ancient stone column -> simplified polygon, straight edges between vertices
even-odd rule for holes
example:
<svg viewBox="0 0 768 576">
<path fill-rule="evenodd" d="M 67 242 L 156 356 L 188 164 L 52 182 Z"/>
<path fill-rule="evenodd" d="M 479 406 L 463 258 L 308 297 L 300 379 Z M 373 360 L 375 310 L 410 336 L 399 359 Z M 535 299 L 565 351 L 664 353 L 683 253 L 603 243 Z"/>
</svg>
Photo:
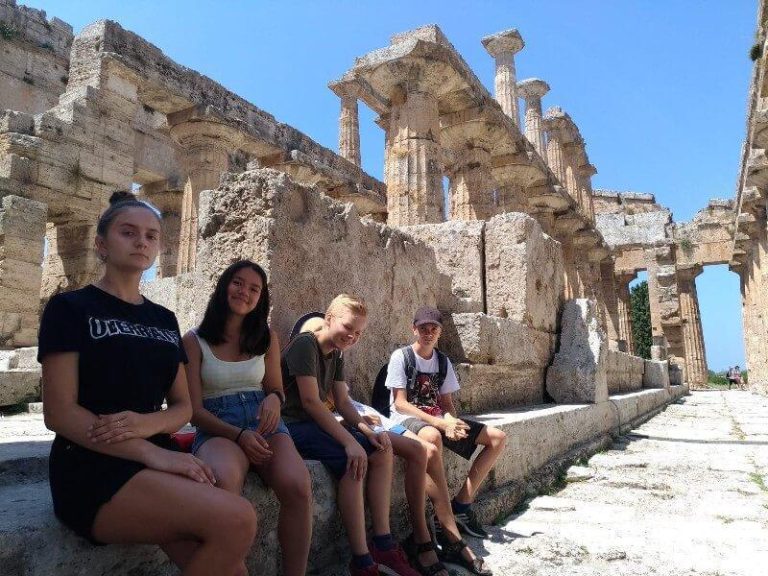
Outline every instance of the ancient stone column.
<svg viewBox="0 0 768 576">
<path fill-rule="evenodd" d="M 524 41 L 516 29 L 511 29 L 483 38 L 482 43 L 488 53 L 495 58 L 496 65 L 495 82 L 495 97 L 505 114 L 511 118 L 515 125 L 519 125 L 519 118 L 517 96 L 516 73 L 514 59 L 514 55 L 524 47 Z"/>
<path fill-rule="evenodd" d="M 617 301 L 618 325 L 619 339 L 627 342 L 627 352 L 634 354 L 635 351 L 633 338 L 631 314 L 631 297 L 630 284 L 636 276 L 635 274 L 620 274 L 615 276 L 615 282 Z"/>
<path fill-rule="evenodd" d="M 607 336 L 609 340 L 609 347 L 621 351 L 627 351 L 627 341 L 622 339 L 620 331 L 619 311 L 619 307 L 615 282 L 615 264 L 613 259 L 608 259 L 600 263 L 600 273 L 603 311 L 602 315 L 605 321 Z"/>
<path fill-rule="evenodd" d="M 563 144 L 560 140 L 560 136 L 557 131 L 547 129 L 547 153 L 546 158 L 550 169 L 556 177 L 561 185 L 566 186 L 567 182 L 566 175 L 566 167 Z"/>
<path fill-rule="evenodd" d="M 358 106 L 359 87 L 356 83 L 348 82 L 340 82 L 330 85 L 331 89 L 340 97 L 341 107 L 339 122 L 339 155 L 358 166 L 361 165 L 359 119 Z"/>
<path fill-rule="evenodd" d="M 530 208 L 526 202 L 524 186 L 520 184 L 508 184 L 497 188 L 498 208 L 498 212 L 517 212 L 530 213 Z"/>
<path fill-rule="evenodd" d="M 440 151 L 440 131 L 437 99 L 434 94 L 422 91 L 415 87 L 411 87 L 393 97 L 387 139 L 385 177 L 387 192 L 388 223 L 392 226 L 399 226 L 441 222 L 445 220 Z"/>
<path fill-rule="evenodd" d="M 490 172 L 491 160 L 491 154 L 486 148 L 474 147 L 462 151 L 450 174 L 450 220 L 487 220 L 499 212 L 494 199 L 495 182 Z"/>
<path fill-rule="evenodd" d="M 212 121 L 195 121 L 172 123 L 171 136 L 184 148 L 184 171 L 187 175 L 182 198 L 177 269 L 179 274 L 194 271 L 196 259 L 198 229 L 198 207 L 200 191 L 217 188 L 222 174 L 228 170 L 230 153 L 236 146 L 227 138 L 228 130 L 222 125 Z"/>
<path fill-rule="evenodd" d="M 184 188 L 166 181 L 162 181 L 141 186 L 140 196 L 150 202 L 161 212 L 163 220 L 162 225 L 162 244 L 161 251 L 158 257 L 156 267 L 156 274 L 158 278 L 165 278 L 177 275 L 178 271 L 178 258 L 179 254 L 182 214 L 182 205 L 184 201 Z"/>
<path fill-rule="evenodd" d="M 689 268 L 679 268 L 677 274 L 680 302 L 681 314 L 683 322 L 682 327 L 685 348 L 686 370 L 688 381 L 691 386 L 702 387 L 706 384 L 708 377 L 705 351 L 698 299 L 695 283 L 695 279 L 702 271 L 701 265 Z"/>
<path fill-rule="evenodd" d="M 525 119 L 524 124 L 525 136 L 534 146 L 536 150 L 542 158 L 546 158 L 546 141 L 543 126 L 542 98 L 550 89 L 549 85 L 542 80 L 534 78 L 521 81 L 517 86 L 519 95 L 523 97 L 525 101 Z"/>
<path fill-rule="evenodd" d="M 47 206 L 43 203 L 16 196 L 7 195 L 0 199 L 0 348 L 31 346 L 37 345 L 37 334 L 39 322 L 40 294 L 44 241 L 47 213 Z"/>
<path fill-rule="evenodd" d="M 576 176 L 577 186 L 579 190 L 579 203 L 584 213 L 590 220 L 594 222 L 595 218 L 592 190 L 591 178 L 597 173 L 597 169 L 591 164 L 585 164 L 580 166 L 576 170 Z"/>
</svg>

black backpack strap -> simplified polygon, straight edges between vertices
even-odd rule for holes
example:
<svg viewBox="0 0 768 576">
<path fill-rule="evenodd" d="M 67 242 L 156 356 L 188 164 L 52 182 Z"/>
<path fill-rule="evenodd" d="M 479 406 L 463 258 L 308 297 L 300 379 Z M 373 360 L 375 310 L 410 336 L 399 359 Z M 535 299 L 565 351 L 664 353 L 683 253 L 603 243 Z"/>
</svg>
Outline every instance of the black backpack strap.
<svg viewBox="0 0 768 576">
<path fill-rule="evenodd" d="M 410 391 L 414 389 L 417 374 L 415 353 L 410 345 L 402 347 L 405 363 L 406 390 Z"/>
<path fill-rule="evenodd" d="M 440 387 L 443 384 L 447 376 L 448 366 L 449 361 L 446 355 L 439 350 L 435 348 L 435 352 L 438 356 L 438 374 Z"/>
</svg>

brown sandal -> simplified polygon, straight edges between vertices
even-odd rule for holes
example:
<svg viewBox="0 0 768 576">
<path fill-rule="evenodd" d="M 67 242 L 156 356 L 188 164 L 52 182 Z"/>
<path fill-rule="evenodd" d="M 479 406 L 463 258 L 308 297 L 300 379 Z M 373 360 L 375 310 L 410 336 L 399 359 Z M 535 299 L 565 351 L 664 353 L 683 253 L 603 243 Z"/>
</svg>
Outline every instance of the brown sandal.
<svg viewBox="0 0 768 576">
<path fill-rule="evenodd" d="M 436 550 L 433 540 L 423 543 L 416 543 L 411 534 L 406 540 L 403 546 L 411 560 L 411 563 L 422 576 L 433 576 L 442 571 L 448 572 L 444 564 L 439 561 L 427 566 L 422 565 L 418 557 L 421 554 Z"/>
<path fill-rule="evenodd" d="M 493 572 L 487 568 L 483 559 L 477 556 L 471 561 L 466 559 L 462 554 L 463 549 L 468 547 L 466 543 L 462 538 L 454 542 L 446 542 L 442 544 L 442 552 L 441 556 L 443 561 L 453 563 L 459 565 L 473 573 L 479 576 L 492 576 Z"/>
</svg>

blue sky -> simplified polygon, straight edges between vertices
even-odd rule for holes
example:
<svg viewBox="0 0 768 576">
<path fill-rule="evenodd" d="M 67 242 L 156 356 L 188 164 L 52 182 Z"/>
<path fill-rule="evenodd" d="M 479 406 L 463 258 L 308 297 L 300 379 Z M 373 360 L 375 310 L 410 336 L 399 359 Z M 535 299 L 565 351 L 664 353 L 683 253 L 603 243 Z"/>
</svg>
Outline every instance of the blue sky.
<svg viewBox="0 0 768 576">
<path fill-rule="evenodd" d="M 103 0 L 97 3 L 78 0 L 18 0 L 71 23 L 76 31 L 102 17 L 114 20 L 160 47 L 170 58 L 207 75 L 281 120 L 297 127 L 328 148 L 336 149 L 339 100 L 325 85 L 343 74 L 358 56 L 385 45 L 392 34 L 430 23 L 438 24 L 479 77 L 492 91 L 494 63 L 479 43 L 482 36 L 508 28 L 518 28 L 527 44 L 516 60 L 518 79 L 534 76 L 546 80 L 553 90 L 543 99 L 545 107 L 560 105 L 574 118 L 587 142 L 588 155 L 599 171 L 593 180 L 594 187 L 653 193 L 659 202 L 671 208 L 677 221 L 687 220 L 712 197 L 733 198 L 745 125 L 746 102 L 751 63 L 747 54 L 754 41 L 757 0 L 602 0 L 475 2 L 392 0 L 385 3 L 358 1 L 296 2 Z M 721 266 L 708 268 L 698 281 L 709 364 L 716 370 L 734 363 L 744 365 L 738 278 Z M 383 161 L 383 135 L 368 110 L 361 106 L 362 165 L 374 176 L 381 177 Z"/>
</svg>

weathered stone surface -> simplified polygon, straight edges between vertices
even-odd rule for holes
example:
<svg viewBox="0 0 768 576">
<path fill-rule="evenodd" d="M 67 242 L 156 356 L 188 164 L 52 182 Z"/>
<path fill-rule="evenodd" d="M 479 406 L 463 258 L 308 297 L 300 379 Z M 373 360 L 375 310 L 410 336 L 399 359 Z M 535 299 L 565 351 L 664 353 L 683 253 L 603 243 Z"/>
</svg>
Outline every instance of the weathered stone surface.
<svg viewBox="0 0 768 576">
<path fill-rule="evenodd" d="M 518 366 L 504 365 L 468 364 L 455 364 L 456 373 L 461 387 L 458 397 L 459 412 L 481 414 L 523 406 L 543 403 L 544 394 L 544 376 L 547 366 L 525 365 Z"/>
<path fill-rule="evenodd" d="M 451 221 L 440 224 L 409 226 L 398 228 L 404 233 L 432 248 L 438 272 L 450 279 L 452 297 L 439 303 L 441 308 L 458 312 L 484 312 L 483 261 L 485 249 L 484 238 L 485 222 L 475 222 Z"/>
<path fill-rule="evenodd" d="M 176 573 L 163 553 L 153 546 L 117 546 L 95 547 L 76 537 L 55 519 L 45 478 L 50 434 L 43 428 L 41 416 L 23 417 L 37 419 L 33 430 L 28 423 L 15 433 L 28 442 L 12 444 L 7 433 L 11 425 L 0 429 L 0 477 L 0 501 L 7 503 L 0 518 L 0 548 L 3 552 L 4 575 L 45 576 L 53 573 L 101 576 L 171 575 Z M 503 412 L 479 417 L 483 422 L 501 428 L 507 434 L 508 444 L 475 504 L 481 519 L 489 525 L 495 517 L 508 515 L 525 497 L 525 484 L 552 469 L 553 463 L 579 450 L 587 450 L 586 455 L 610 444 L 610 436 L 621 426 L 643 420 L 687 391 L 683 386 L 669 390 L 649 390 L 618 397 L 610 402 L 584 406 L 541 406 L 534 410 Z M 336 507 L 334 482 L 321 464 L 311 461 L 307 463 L 312 481 L 314 529 L 309 568 L 325 576 L 345 575 L 348 552 Z M 265 488 L 255 473 L 249 473 L 244 492 L 259 513 L 260 531 L 247 563 L 251 576 L 275 575 L 278 555 L 276 532 L 278 505 L 273 493 Z M 398 536 L 407 534 L 403 519 L 407 509 L 402 492 L 403 466 L 398 462 L 393 481 L 393 529 Z M 469 463 L 446 450 L 446 470 L 451 491 L 456 490 L 465 477 Z M 22 471 L 26 472 L 29 483 L 17 483 Z"/>
<path fill-rule="evenodd" d="M 6 406 L 16 404 L 25 401 L 39 399 L 40 395 L 40 373 L 36 371 L 12 369 L 10 370 L 0 370 L 0 406 Z"/>
<path fill-rule="evenodd" d="M 659 388 L 668 389 L 670 385 L 669 361 L 645 360 L 643 379 L 643 388 Z"/>
<path fill-rule="evenodd" d="M 600 326 L 597 308 L 594 301 L 581 299 L 567 301 L 564 306 L 561 321 L 560 344 L 552 365 L 547 371 L 546 382 L 547 391 L 557 403 L 596 403 L 605 401 L 608 397 L 606 366 L 607 346 L 605 335 Z"/>
<path fill-rule="evenodd" d="M 643 387 L 644 359 L 624 352 L 608 350 L 606 357 L 606 363 L 607 381 L 609 394 L 622 393 L 639 390 Z"/>
<path fill-rule="evenodd" d="M 261 264 L 269 275 L 272 304 L 272 324 L 284 343 L 295 319 L 307 311 L 325 309 L 332 298 L 342 292 L 357 294 L 366 300 L 369 310 L 368 328 L 357 346 L 345 354 L 348 381 L 356 398 L 369 399 L 373 378 L 394 348 L 412 340 L 411 325 L 414 311 L 421 305 L 437 305 L 451 300 L 450 278 L 438 270 L 434 249 L 410 236 L 377 223 L 360 219 L 354 206 L 341 204 L 312 190 L 297 185 L 285 175 L 270 169 L 259 169 L 227 177 L 217 190 L 203 192 L 200 205 L 200 238 L 197 267 L 203 281 L 194 285 L 190 299 L 207 300 L 215 279 L 226 266 L 239 258 L 249 258 Z"/>
<path fill-rule="evenodd" d="M 506 213 L 494 217 L 485 224 L 485 265 L 486 303 L 488 314 L 511 318 L 523 324 L 539 330 L 555 332 L 556 328 L 563 274 L 562 256 L 559 243 L 543 233 L 537 221 L 523 213 Z"/>
<path fill-rule="evenodd" d="M 677 364 L 670 363 L 668 369 L 670 386 L 679 386 L 684 384 L 683 377 L 683 370 L 681 366 Z"/>
<path fill-rule="evenodd" d="M 458 313 L 445 318 L 439 346 L 455 363 L 463 362 L 477 364 L 504 365 L 518 367 L 547 367 L 552 357 L 555 336 L 550 333 L 533 329 L 510 318 L 502 318 L 476 313 Z"/>
</svg>

